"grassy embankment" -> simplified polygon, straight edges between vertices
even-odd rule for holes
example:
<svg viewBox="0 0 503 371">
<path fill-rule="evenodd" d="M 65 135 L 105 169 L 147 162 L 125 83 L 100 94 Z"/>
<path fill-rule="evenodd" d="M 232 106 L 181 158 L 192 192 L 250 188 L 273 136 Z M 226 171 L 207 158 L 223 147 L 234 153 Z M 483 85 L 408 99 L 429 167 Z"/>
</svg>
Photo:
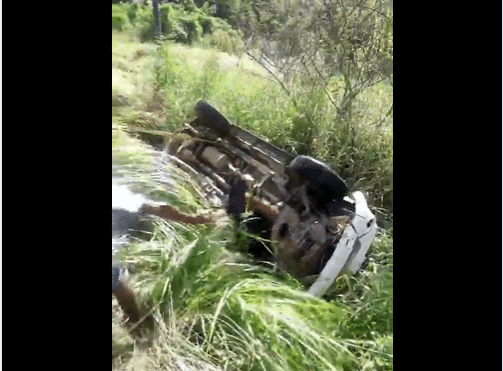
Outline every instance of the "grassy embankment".
<svg viewBox="0 0 503 371">
<path fill-rule="evenodd" d="M 139 293 L 142 307 L 152 312 L 156 320 L 156 329 L 149 332 L 144 339 L 135 343 L 117 322 L 117 314 L 112 315 L 112 370 L 119 370 L 306 370 L 392 370 L 393 348 L 393 232 L 383 231 L 376 241 L 368 269 L 348 284 L 341 278 L 338 292 L 330 302 L 309 298 L 295 281 L 281 282 L 231 250 L 232 233 L 226 229 L 190 228 L 160 221 L 152 243 L 135 243 L 122 259 L 133 271 L 132 283 Z M 277 87 L 265 78 L 255 76 L 261 69 L 250 64 L 244 69 L 228 61 L 234 60 L 218 52 L 167 44 L 157 51 L 155 46 L 137 43 L 124 34 L 112 32 L 112 127 L 126 122 L 174 130 L 191 117 L 194 103 L 201 98 L 210 100 L 235 123 L 255 131 L 280 146 L 298 153 L 307 152 L 328 161 L 337 169 L 337 164 L 354 163 L 353 178 L 361 182 L 349 181 L 357 188 L 373 191 L 376 204 L 384 209 L 392 198 L 392 179 L 392 135 L 389 130 L 377 130 L 361 122 L 351 143 L 338 128 L 330 127 L 330 118 L 318 112 L 317 128 L 309 128 Z M 163 197 L 148 175 L 152 168 L 149 149 L 120 130 L 112 130 L 112 161 L 126 164 L 137 177 L 136 184 Z M 373 122 L 390 97 L 383 85 L 366 97 L 361 114 Z M 181 179 L 176 201 L 183 207 L 202 209 L 205 204 L 190 191 L 190 180 Z M 127 97 L 132 107 L 120 107 L 119 93 Z M 306 143 L 306 133 L 313 139 Z"/>
</svg>

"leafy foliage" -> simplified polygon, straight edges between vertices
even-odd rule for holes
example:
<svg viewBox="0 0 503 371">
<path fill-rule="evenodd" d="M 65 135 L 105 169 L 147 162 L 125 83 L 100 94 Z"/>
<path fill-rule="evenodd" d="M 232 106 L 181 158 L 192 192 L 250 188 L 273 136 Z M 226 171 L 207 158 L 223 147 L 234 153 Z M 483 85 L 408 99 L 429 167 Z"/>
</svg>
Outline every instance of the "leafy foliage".
<svg viewBox="0 0 503 371">
<path fill-rule="evenodd" d="M 204 35 L 211 34 L 218 29 L 222 29 L 231 30 L 225 21 L 212 15 L 212 10 L 207 4 L 200 7 L 195 6 L 193 2 L 189 2 L 185 1 L 180 4 L 169 2 L 161 3 L 159 8 L 161 20 L 161 32 L 163 38 L 171 39 L 181 43 L 190 44 L 201 39 Z M 149 5 L 130 4 L 112 5 L 112 19 L 113 27 L 123 30 L 128 27 L 135 30 L 139 35 L 142 41 L 153 40 L 153 18 L 152 9 Z"/>
</svg>

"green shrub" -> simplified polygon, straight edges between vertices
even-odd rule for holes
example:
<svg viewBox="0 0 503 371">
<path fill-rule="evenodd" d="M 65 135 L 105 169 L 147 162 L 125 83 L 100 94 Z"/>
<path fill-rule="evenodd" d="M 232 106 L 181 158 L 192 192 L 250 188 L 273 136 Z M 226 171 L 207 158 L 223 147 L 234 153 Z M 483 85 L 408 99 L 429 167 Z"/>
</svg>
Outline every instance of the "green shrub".
<svg viewBox="0 0 503 371">
<path fill-rule="evenodd" d="M 199 24 L 199 20 L 197 16 L 191 15 L 180 19 L 184 30 L 186 34 L 186 43 L 191 44 L 196 41 L 200 40 L 203 34 L 203 27 Z"/>
<path fill-rule="evenodd" d="M 170 34 L 176 31 L 180 28 L 180 24 L 174 11 L 170 3 L 160 7 L 161 21 L 161 28 L 163 34 Z"/>
<path fill-rule="evenodd" d="M 232 50 L 237 48 L 232 45 L 238 44 L 240 40 L 236 32 L 231 30 L 229 25 L 223 20 L 212 16 L 212 9 L 207 5 L 199 8 L 190 1 L 186 1 L 181 4 L 177 4 L 169 2 L 160 4 L 161 30 L 162 36 L 182 43 L 189 44 L 200 41 L 203 36 L 211 34 L 218 30 L 228 31 L 229 35 L 225 36 L 230 40 L 218 40 L 223 38 L 223 35 L 217 36 L 216 46 L 220 45 L 227 50 Z M 123 30 L 130 25 L 143 42 L 152 40 L 154 36 L 153 29 L 153 17 L 151 5 L 143 6 L 134 3 L 132 4 L 122 4 L 112 5 L 113 28 Z"/>
<path fill-rule="evenodd" d="M 209 38 L 209 46 L 230 54 L 238 54 L 244 50 L 244 44 L 240 35 L 239 32 L 232 29 L 226 31 L 222 29 L 216 29 Z"/>
<path fill-rule="evenodd" d="M 128 24 L 127 8 L 125 5 L 121 4 L 112 4 L 112 29 L 117 29 L 115 30 L 123 31 L 126 27 Z"/>
<path fill-rule="evenodd" d="M 137 17 L 137 13 L 140 8 L 138 4 L 137 3 L 133 3 L 129 8 L 127 11 L 127 12 L 128 19 L 130 23 L 134 28 L 136 21 Z"/>
<path fill-rule="evenodd" d="M 213 31 L 217 24 L 217 22 L 215 22 L 215 18 L 207 15 L 206 13 L 202 13 L 200 12 L 197 14 L 198 22 L 202 28 L 202 34 L 209 34 L 213 33 Z"/>
<path fill-rule="evenodd" d="M 125 27 L 126 23 L 126 19 L 121 17 L 112 17 L 112 29 L 116 29 L 120 31 L 123 31 Z"/>
</svg>

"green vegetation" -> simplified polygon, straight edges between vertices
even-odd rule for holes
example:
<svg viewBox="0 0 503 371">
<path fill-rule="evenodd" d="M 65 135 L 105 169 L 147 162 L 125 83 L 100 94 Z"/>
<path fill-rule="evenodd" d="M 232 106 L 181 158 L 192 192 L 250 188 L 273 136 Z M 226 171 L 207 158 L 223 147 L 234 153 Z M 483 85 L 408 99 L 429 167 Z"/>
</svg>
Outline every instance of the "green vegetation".
<svg viewBox="0 0 503 371">
<path fill-rule="evenodd" d="M 133 348 L 128 337 L 115 328 L 112 349 L 118 349 L 113 365 L 115 369 L 145 362 L 159 369 L 176 369 L 175 363 L 181 359 L 199 370 L 195 365 L 205 363 L 208 369 L 253 370 L 304 370 L 309 368 L 319 370 L 355 370 L 367 364 L 368 369 L 383 369 L 392 362 L 392 315 L 389 311 L 392 304 L 392 291 L 383 286 L 387 281 L 370 274 L 359 278 L 361 286 L 365 282 L 373 287 L 366 299 L 358 299 L 356 293 L 348 293 L 348 299 L 329 302 L 312 298 L 303 292 L 300 285 L 292 281 L 280 281 L 265 270 L 255 267 L 244 257 L 232 253 L 226 248 L 232 239 L 232 234 L 228 229 L 205 231 L 159 222 L 155 241 L 133 245 L 124 260 L 133 268 L 135 286 L 140 293 L 143 307 L 152 311 L 159 327 L 138 344 L 134 353 L 129 353 Z"/>
<path fill-rule="evenodd" d="M 190 2 L 185 2 L 181 4 L 166 2 L 159 5 L 162 38 L 176 41 L 181 43 L 190 44 L 202 40 L 203 36 L 208 35 L 217 34 L 216 38 L 225 38 L 221 33 L 225 33 L 227 37 L 234 37 L 234 40 L 238 40 L 236 32 L 232 30 L 229 24 L 223 19 L 213 16 L 215 10 L 206 3 L 199 7 Z M 125 4 L 112 4 L 112 28 L 120 31 L 127 30 L 133 31 L 143 41 L 154 40 L 153 17 L 152 8 L 134 3 L 129 5 Z"/>
<path fill-rule="evenodd" d="M 124 5 L 112 5 L 112 163 L 128 176 L 128 184 L 136 191 L 173 203 L 188 211 L 208 210 L 208 206 L 198 195 L 197 187 L 188 176 L 173 168 L 163 169 L 177 180 L 177 189 L 164 189 L 152 175 L 154 154 L 150 148 L 123 130 L 126 125 L 138 125 L 174 131 L 194 117 L 194 103 L 200 99 L 208 100 L 237 125 L 251 130 L 286 150 L 299 154 L 308 154 L 327 162 L 347 179 L 353 189 L 366 191 L 381 219 L 393 220 L 393 148 L 392 79 L 370 82 L 351 99 L 350 114 L 341 112 L 342 102 L 347 99 L 349 75 L 332 76 L 325 87 L 320 90 L 320 80 L 289 77 L 289 71 L 277 63 L 273 66 L 258 63 L 263 50 L 256 42 L 248 55 L 241 53 L 244 43 L 236 42 L 238 35 L 247 35 L 247 28 L 256 27 L 255 18 L 244 24 L 239 5 L 253 12 L 250 1 L 229 1 L 227 6 L 202 8 L 198 1 L 182 1 L 178 4 L 164 4 L 164 30 L 177 22 L 182 18 L 201 19 L 200 15 L 215 18 L 217 26 L 208 33 L 197 31 L 189 47 L 186 40 L 158 40 L 155 44 L 146 42 L 151 20 L 151 8 Z M 195 228 L 156 220 L 156 230 L 152 241 L 134 243 L 121 257 L 132 273 L 131 284 L 139 294 L 141 308 L 153 315 L 155 324 L 146 330 L 143 338 L 133 340 L 120 324 L 116 303 L 112 300 L 112 370 L 376 370 L 393 370 L 393 229 L 383 229 L 376 239 L 367 269 L 355 277 L 339 279 L 328 301 L 311 298 L 294 279 L 275 277 L 268 268 L 258 267 L 247 257 L 235 251 L 233 232 L 224 219 L 220 228 L 201 227 Z M 270 1 L 271 13 L 275 7 L 280 1 Z M 263 21 L 262 26 L 269 29 L 275 25 Z"/>
</svg>

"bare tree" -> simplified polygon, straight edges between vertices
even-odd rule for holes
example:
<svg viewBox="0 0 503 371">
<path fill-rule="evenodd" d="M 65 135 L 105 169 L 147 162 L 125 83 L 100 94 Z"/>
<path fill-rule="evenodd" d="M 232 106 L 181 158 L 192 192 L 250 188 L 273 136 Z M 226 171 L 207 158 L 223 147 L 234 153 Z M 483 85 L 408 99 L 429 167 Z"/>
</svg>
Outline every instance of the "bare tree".
<svg viewBox="0 0 503 371">
<path fill-rule="evenodd" d="M 255 6 L 251 15 L 250 27 L 253 31 L 248 36 L 249 55 L 259 62 L 270 72 L 296 104 L 296 88 L 303 87 L 297 94 L 305 94 L 306 88 L 316 91 L 323 91 L 341 119 L 351 124 L 353 120 L 353 103 L 363 90 L 385 80 L 393 83 L 393 8 L 392 0 L 324 0 L 312 1 L 296 0 L 269 2 L 264 0 L 261 7 Z M 390 107 L 389 114 L 393 113 L 393 107 Z"/>
</svg>

